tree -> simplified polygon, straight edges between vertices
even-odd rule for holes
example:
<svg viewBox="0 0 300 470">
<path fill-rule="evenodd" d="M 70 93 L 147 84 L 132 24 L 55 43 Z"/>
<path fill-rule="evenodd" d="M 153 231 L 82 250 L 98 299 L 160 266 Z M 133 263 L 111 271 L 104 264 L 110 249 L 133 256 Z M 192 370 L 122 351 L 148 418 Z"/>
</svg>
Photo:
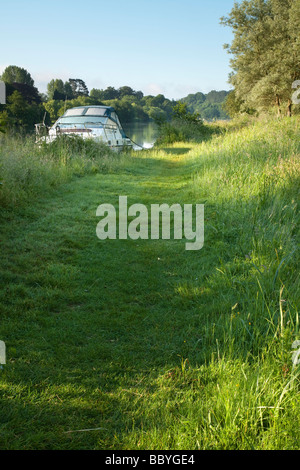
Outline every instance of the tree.
<svg viewBox="0 0 300 470">
<path fill-rule="evenodd" d="M 25 100 L 30 104 L 35 103 L 39 104 L 42 101 L 37 88 L 33 86 L 21 83 L 15 83 L 15 81 L 12 85 L 14 89 L 15 90 L 19 91 Z"/>
<path fill-rule="evenodd" d="M 217 103 L 223 103 L 226 98 L 228 94 L 228 91 L 223 90 L 221 91 L 212 90 L 207 94 L 205 96 L 205 101 L 208 103 L 216 104 Z"/>
<path fill-rule="evenodd" d="M 157 96 L 153 97 L 151 104 L 151 106 L 156 107 L 161 107 L 164 102 L 165 102 L 165 98 L 163 94 L 158 94 Z"/>
<path fill-rule="evenodd" d="M 109 100 L 118 99 L 119 97 L 119 92 L 115 88 L 110 86 L 111 87 L 107 87 L 106 90 L 103 91 L 103 100 Z"/>
<path fill-rule="evenodd" d="M 134 107 L 133 107 L 131 102 L 126 99 L 126 98 L 121 100 L 117 99 L 105 101 L 105 105 L 113 107 L 118 115 L 121 122 L 129 122 L 133 121 L 135 116 Z"/>
<path fill-rule="evenodd" d="M 26 132 L 34 130 L 34 124 L 41 121 L 45 112 L 41 102 L 42 100 L 37 88 L 33 86 L 33 81 L 27 71 L 14 66 L 7 67 L 3 75 L 5 80 L 9 80 L 6 84 L 7 103 L 5 107 L 1 107 L 0 116 L 0 120 L 6 121 L 6 126 L 9 128 L 24 129 Z M 12 83 L 11 80 L 15 80 L 20 80 Z"/>
<path fill-rule="evenodd" d="M 60 111 L 64 104 L 64 102 L 59 100 L 48 100 L 47 102 L 43 103 L 44 108 L 47 113 L 48 117 L 49 118 L 47 120 L 49 124 L 53 124 L 58 118 L 61 114 L 60 115 Z"/>
<path fill-rule="evenodd" d="M 174 118 L 180 120 L 185 121 L 191 123 L 191 122 L 196 123 L 201 123 L 200 116 L 198 113 L 189 113 L 187 108 L 187 104 L 180 101 L 173 107 L 173 114 Z"/>
<path fill-rule="evenodd" d="M 52 79 L 47 85 L 47 95 L 49 100 L 55 99 L 54 96 L 55 92 L 60 92 L 58 93 L 64 94 L 64 84 L 62 80 L 60 79 Z"/>
<path fill-rule="evenodd" d="M 48 100 L 70 100 L 74 98 L 72 88 L 69 82 L 63 82 L 63 80 L 59 79 L 53 79 L 48 83 L 47 88 L 47 94 Z"/>
<path fill-rule="evenodd" d="M 70 86 L 72 90 L 72 94 L 74 98 L 76 98 L 80 96 L 88 96 L 89 94 L 88 88 L 87 87 L 84 81 L 80 79 L 71 79 L 70 77 L 69 82 Z"/>
<path fill-rule="evenodd" d="M 21 128 L 26 131 L 34 131 L 34 124 L 39 122 L 43 119 L 44 110 L 42 105 L 35 103 L 30 104 L 27 102 L 19 91 L 15 90 L 7 99 L 7 105 L 5 106 L 5 110 L 0 117 L 5 119 L 9 128 Z"/>
<path fill-rule="evenodd" d="M 18 83 L 19 83 L 33 87 L 34 85 L 34 81 L 29 73 L 26 69 L 13 65 L 6 67 L 1 77 L 1 80 L 9 84 Z"/>
<path fill-rule="evenodd" d="M 71 85 L 69 81 L 66 81 L 64 84 L 64 89 L 63 93 L 65 94 L 65 98 L 64 99 L 70 100 L 74 99 L 74 97 Z"/>
<path fill-rule="evenodd" d="M 5 119 L 6 115 L 4 116 L 3 117 L 3 113 L 0 112 L 0 133 L 4 133 L 6 132 L 5 129 L 7 124 Z"/>
<path fill-rule="evenodd" d="M 187 110 L 191 113 L 199 113 L 200 116 L 206 119 L 227 119 L 228 115 L 222 107 L 222 103 L 223 104 L 229 92 L 224 90 L 218 91 L 213 90 L 207 94 L 203 94 L 202 92 L 198 92 L 194 94 L 190 94 L 186 97 L 180 101 L 187 104 Z"/>
<path fill-rule="evenodd" d="M 97 102 L 101 102 L 104 98 L 103 99 L 104 94 L 103 90 L 93 88 L 90 92 L 90 97 Z"/>
<path fill-rule="evenodd" d="M 167 118 L 167 115 L 165 111 L 158 107 L 150 107 L 148 108 L 147 109 L 147 113 L 149 117 L 159 124 L 161 122 L 166 122 Z"/>
<path fill-rule="evenodd" d="M 135 91 L 135 95 L 136 97 L 139 101 L 142 100 L 143 96 L 144 96 L 142 91 Z"/>
<path fill-rule="evenodd" d="M 241 99 L 237 99 L 236 95 L 235 90 L 232 90 L 227 96 L 223 104 L 222 105 L 222 109 L 232 118 L 234 117 L 241 112 L 241 110 L 243 102 Z"/>
<path fill-rule="evenodd" d="M 230 83 L 234 86 L 237 99 L 243 101 L 248 108 L 261 110 L 268 109 L 274 104 L 280 115 L 282 103 L 286 103 L 289 116 L 291 112 L 291 89 L 293 81 L 300 76 L 300 55 L 299 28 L 300 4 L 299 0 L 244 0 L 240 5 L 236 2 L 228 18 L 221 18 L 221 23 L 232 28 L 234 33 L 233 43 L 225 46 L 232 55 L 231 64 L 233 71 L 230 77 Z"/>
<path fill-rule="evenodd" d="M 131 87 L 127 86 L 123 86 L 118 89 L 118 96 L 119 98 L 123 98 L 123 97 L 128 95 L 129 96 L 134 96 L 135 94 L 134 90 Z"/>
</svg>

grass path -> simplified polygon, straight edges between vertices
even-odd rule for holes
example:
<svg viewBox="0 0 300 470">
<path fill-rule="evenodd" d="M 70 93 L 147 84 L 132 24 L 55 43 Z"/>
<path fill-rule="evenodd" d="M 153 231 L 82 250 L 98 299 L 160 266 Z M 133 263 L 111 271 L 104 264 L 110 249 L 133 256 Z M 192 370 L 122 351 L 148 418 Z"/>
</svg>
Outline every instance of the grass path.
<svg viewBox="0 0 300 470">
<path fill-rule="evenodd" d="M 34 207 L 10 221 L 4 242 L 6 268 L 1 274 L 8 287 L 3 293 L 2 338 L 6 339 L 9 365 L 2 374 L 7 382 L 3 390 L 7 401 L 5 411 L 7 421 L 2 429 L 8 437 L 1 443 L 6 448 L 11 446 L 40 447 L 71 446 L 75 438 L 76 445 L 89 445 L 99 438 L 99 433 L 90 438 L 64 434 L 67 430 L 104 426 L 108 430 L 116 425 L 110 416 L 119 413 L 122 422 L 123 411 L 110 396 L 123 386 L 130 389 L 143 372 L 147 375 L 157 368 L 167 369 L 178 365 L 180 355 L 186 355 L 189 325 L 186 321 L 187 309 L 192 320 L 193 305 L 189 302 L 183 309 L 181 296 L 174 296 L 176 286 L 190 268 L 191 255 L 186 253 L 182 242 L 179 250 L 169 242 L 98 241 L 95 231 L 98 220 L 95 216 L 97 206 L 104 202 L 117 205 L 119 195 L 127 195 L 129 204 L 138 202 L 146 204 L 168 202 L 171 194 L 182 186 L 181 179 L 176 176 L 176 155 L 174 160 L 141 159 L 128 173 L 80 178 L 67 185 L 51 199 L 43 199 Z M 112 436 L 103 444 L 107 449 L 111 444 Z M 15 399 L 10 402 L 11 393 Z"/>
<path fill-rule="evenodd" d="M 230 314 L 242 291 L 238 283 L 244 278 L 247 260 L 240 261 L 230 278 L 216 271 L 228 268 L 237 248 L 229 243 L 233 233 L 229 220 L 222 233 L 210 224 L 218 207 L 210 206 L 207 224 L 207 243 L 200 252 L 186 252 L 184 241 L 99 241 L 96 236 L 96 207 L 103 202 L 117 206 L 119 195 L 128 195 L 128 204 L 139 203 L 196 203 L 191 183 L 190 161 L 186 159 L 189 149 L 175 146 L 164 151 L 139 154 L 120 172 L 78 178 L 58 189 L 51 198 L 46 197 L 15 214 L 5 213 L 1 232 L 1 325 L 0 338 L 6 342 L 8 363 L 0 373 L 1 408 L 0 427 L 0 448 L 7 449 L 131 449 L 263 448 L 275 446 L 297 446 L 297 436 L 282 434 L 279 430 L 281 394 L 290 379 L 281 376 L 281 363 L 270 369 L 269 364 L 252 364 L 255 351 L 250 348 L 257 338 L 250 325 L 242 331 L 250 346 L 249 359 L 242 352 L 225 358 L 221 349 L 229 351 L 234 337 L 223 333 L 234 328 Z M 292 429 L 296 424 L 297 399 L 290 398 L 291 409 L 284 417 Z M 200 193 L 198 203 L 204 202 Z"/>
</svg>

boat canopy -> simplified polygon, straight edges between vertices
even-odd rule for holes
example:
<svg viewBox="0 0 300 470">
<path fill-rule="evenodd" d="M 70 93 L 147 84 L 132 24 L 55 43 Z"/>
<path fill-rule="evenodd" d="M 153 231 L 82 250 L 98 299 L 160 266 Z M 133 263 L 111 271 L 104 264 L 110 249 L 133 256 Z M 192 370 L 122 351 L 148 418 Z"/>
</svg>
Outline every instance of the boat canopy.
<svg viewBox="0 0 300 470">
<path fill-rule="evenodd" d="M 119 129 L 123 137 L 126 137 L 119 120 L 114 108 L 105 106 L 81 106 L 67 110 L 56 122 L 53 127 L 56 128 L 58 125 L 62 130 L 65 128 L 72 128 L 73 126 L 77 127 L 78 125 L 83 127 L 96 128 L 103 127 L 107 129 Z"/>
</svg>

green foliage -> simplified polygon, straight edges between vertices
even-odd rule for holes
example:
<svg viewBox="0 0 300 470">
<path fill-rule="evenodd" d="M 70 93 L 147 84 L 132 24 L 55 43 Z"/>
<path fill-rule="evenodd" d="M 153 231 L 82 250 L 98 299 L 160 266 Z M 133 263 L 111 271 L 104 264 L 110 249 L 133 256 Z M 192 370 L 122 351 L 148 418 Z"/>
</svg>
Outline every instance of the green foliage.
<svg viewBox="0 0 300 470">
<path fill-rule="evenodd" d="M 48 100 L 72 100 L 82 96 L 88 97 L 89 95 L 88 89 L 84 81 L 80 79 L 70 79 L 65 83 L 60 79 L 52 79 L 47 86 L 47 94 Z"/>
<path fill-rule="evenodd" d="M 255 114 L 255 110 L 254 109 L 250 109 L 245 102 L 245 101 L 237 97 L 236 92 L 235 90 L 232 90 L 227 96 L 223 104 L 222 103 L 222 108 L 226 113 L 229 117 L 233 118 L 239 114 L 243 114 L 244 113 L 249 115 L 253 115 Z"/>
<path fill-rule="evenodd" d="M 56 187 L 72 179 L 71 177 L 110 171 L 119 165 L 122 157 L 110 149 L 107 145 L 87 139 L 83 139 L 77 136 L 60 136 L 50 144 L 42 143 L 38 146 L 34 141 L 33 137 L 22 137 L 18 134 L 13 136 L 4 133 L 0 138 L 0 207 L 14 207 L 21 206 L 38 197 L 52 191 Z"/>
<path fill-rule="evenodd" d="M 232 118 L 239 114 L 241 110 L 242 100 L 238 100 L 236 97 L 235 91 L 233 89 L 228 95 L 222 106 L 222 107 L 227 114 Z"/>
<path fill-rule="evenodd" d="M 28 139 L 2 137 L 0 149 L 1 274 L 0 297 L 0 336 L 7 346 L 7 363 L 1 371 L 1 449 L 10 450 L 169 450 L 298 450 L 300 421 L 299 385 L 300 365 L 293 367 L 291 357 L 293 341 L 299 340 L 299 188 L 299 118 L 261 121 L 244 115 L 240 120 L 222 123 L 224 133 L 201 143 L 184 142 L 129 155 L 107 157 L 106 169 L 93 172 L 94 163 L 82 147 L 71 150 L 38 148 Z M 183 240 L 98 240 L 95 233 L 97 206 L 104 202 L 117 206 L 119 194 L 127 194 L 131 205 L 137 201 L 149 207 L 151 203 L 184 204 L 205 203 L 205 244 L 201 252 L 185 252 Z"/>
<path fill-rule="evenodd" d="M 90 92 L 90 97 L 96 102 L 101 102 L 104 98 L 103 99 L 104 93 L 103 95 L 103 90 L 93 88 Z"/>
<path fill-rule="evenodd" d="M 224 45 L 232 55 L 231 64 L 233 71 L 230 78 L 230 83 L 234 86 L 237 99 L 243 101 L 246 107 L 260 111 L 268 110 L 274 105 L 280 115 L 283 105 L 287 107 L 287 111 L 290 116 L 292 105 L 291 99 L 292 91 L 292 84 L 300 75 L 300 54 L 299 31 L 300 4 L 298 0 L 244 0 L 241 4 L 236 3 L 228 17 L 220 19 L 223 24 L 233 29 L 234 39 L 231 45 Z"/>
<path fill-rule="evenodd" d="M 172 111 L 173 102 L 164 97 L 164 95 L 160 94 L 155 97 L 150 95 L 145 97 L 142 92 L 133 90 L 130 86 L 124 86 L 117 89 L 110 87 L 104 90 L 92 89 L 89 96 L 97 103 L 112 106 L 115 108 L 122 122 L 130 122 L 140 120 L 144 121 L 155 120 L 159 118 L 170 119 Z"/>
<path fill-rule="evenodd" d="M 27 101 L 25 99 L 19 91 L 15 90 L 11 95 L 7 97 L 7 104 L 0 107 L 0 119 L 5 121 L 8 128 L 16 130 L 21 128 L 25 133 L 34 130 L 34 124 L 39 122 L 42 120 L 44 112 L 43 106 L 34 102 L 30 103 Z"/>
<path fill-rule="evenodd" d="M 4 71 L 1 77 L 1 80 L 9 84 L 17 83 L 26 84 L 24 85 L 34 86 L 34 81 L 31 76 L 29 72 L 25 69 L 14 65 L 12 66 L 8 66 Z"/>
<path fill-rule="evenodd" d="M 54 123 L 65 110 L 75 106 L 90 105 L 94 104 L 99 105 L 105 105 L 114 107 L 119 117 L 122 122 L 143 121 L 156 120 L 158 117 L 166 119 L 170 118 L 172 111 L 172 102 L 160 94 L 156 97 L 150 96 L 145 97 L 141 91 L 134 91 L 131 87 L 125 86 L 116 89 L 112 87 L 102 90 L 93 88 L 88 96 L 85 94 L 81 94 L 75 98 L 70 99 L 67 87 L 71 85 L 68 81 L 64 84 L 62 80 L 56 79 L 48 83 L 48 94 L 49 100 L 43 104 L 48 114 L 49 122 Z M 69 99 L 65 100 L 66 96 Z"/>
<path fill-rule="evenodd" d="M 35 123 L 39 122 L 42 118 L 44 111 L 41 102 L 41 98 L 36 87 L 34 87 L 34 82 L 29 72 L 23 68 L 15 66 L 8 66 L 4 71 L 1 78 L 6 84 L 6 89 L 7 105 L 0 105 L 0 121 L 4 123 L 6 128 L 12 130 L 20 129 L 24 132 L 33 131 Z"/>
<path fill-rule="evenodd" d="M 159 126 L 159 134 L 157 140 L 155 144 L 157 146 L 159 146 L 167 144 L 172 144 L 176 142 L 181 142 L 185 140 L 185 136 L 183 130 L 182 125 L 178 125 L 178 124 L 174 122 L 170 123 L 165 121 L 164 123 Z"/>
<path fill-rule="evenodd" d="M 64 109 L 64 101 L 56 100 L 50 100 L 48 101 L 43 103 L 44 108 L 47 113 L 48 118 L 47 121 L 48 124 L 53 124 L 58 118 L 61 114 L 60 112 L 63 107 Z"/>
<path fill-rule="evenodd" d="M 173 118 L 176 119 L 187 122 L 188 123 L 195 123 L 199 124 L 203 122 L 201 120 L 200 122 L 200 117 L 199 113 L 189 113 L 187 104 L 181 101 L 179 101 L 173 108 Z"/>
<path fill-rule="evenodd" d="M 207 120 L 222 119 L 228 119 L 228 115 L 222 106 L 229 92 L 227 91 L 217 91 L 213 90 L 207 94 L 204 94 L 200 92 L 194 94 L 190 94 L 186 97 L 181 100 L 182 102 L 187 104 L 188 110 L 192 113 L 198 113 L 202 118 Z"/>
<path fill-rule="evenodd" d="M 106 145 L 104 143 L 98 142 L 92 139 L 82 139 L 81 137 L 74 135 L 63 135 L 58 137 L 52 142 L 47 145 L 44 141 L 42 144 L 42 153 L 48 156 L 54 160 L 71 160 L 74 156 L 79 155 L 84 160 L 91 160 L 95 162 L 108 156 L 111 158 L 115 156 L 115 153 Z"/>
<path fill-rule="evenodd" d="M 5 129 L 7 124 L 5 120 L 2 118 L 0 121 L 0 133 L 5 133 Z"/>
<path fill-rule="evenodd" d="M 69 81 L 69 85 L 72 91 L 72 94 L 73 98 L 77 98 L 81 96 L 86 96 L 86 98 L 89 94 L 88 88 L 87 87 L 85 83 L 82 79 L 71 79 L 70 77 Z"/>
<path fill-rule="evenodd" d="M 180 101 L 173 107 L 173 113 L 171 121 L 169 123 L 164 117 L 158 116 L 155 120 L 159 130 L 159 133 L 156 145 L 171 144 L 175 142 L 187 141 L 188 142 L 193 141 L 198 142 L 206 139 L 211 133 L 209 127 L 203 124 L 203 122 L 200 118 L 198 113 L 189 113 L 187 104 Z"/>
<path fill-rule="evenodd" d="M 10 65 L 6 70 L 4 76 L 9 82 L 7 86 L 7 96 L 11 97 L 8 104 L 7 109 L 0 106 L 0 119 L 7 121 L 8 128 L 21 129 L 26 132 L 34 132 L 34 124 L 43 121 L 48 125 L 52 125 L 67 109 L 77 106 L 102 105 L 111 106 L 115 108 L 121 122 L 126 123 L 137 121 L 155 121 L 165 122 L 174 119 L 174 108 L 176 101 L 167 99 L 163 94 L 145 96 L 141 91 L 137 91 L 128 86 L 123 86 L 118 89 L 110 86 L 103 90 L 93 88 L 90 94 L 84 81 L 80 79 L 70 79 L 66 82 L 58 78 L 52 79 L 47 86 L 47 95 L 41 95 L 34 86 L 30 74 L 24 69 Z M 207 119 L 213 119 L 217 117 L 222 117 L 221 108 L 221 102 L 226 92 L 213 92 L 206 95 L 200 93 L 181 99 L 183 105 L 179 105 L 177 118 L 182 121 L 191 123 L 199 120 L 200 115 Z M 191 132 L 179 133 L 173 129 L 171 140 L 178 138 L 191 138 Z M 200 114 L 196 108 L 199 100 L 204 104 Z M 14 82 L 15 78 L 23 81 L 20 83 Z M 14 94 L 16 90 L 21 96 Z M 24 111 L 22 116 L 22 108 Z"/>
<path fill-rule="evenodd" d="M 166 121 L 168 117 L 167 112 L 162 109 L 159 107 L 150 106 L 146 106 L 144 109 L 144 111 L 147 117 L 155 121 L 156 122 L 162 120 Z"/>
<path fill-rule="evenodd" d="M 69 100 L 74 98 L 73 91 L 70 82 L 65 82 L 65 83 L 60 79 L 53 79 L 48 83 L 47 88 L 47 94 L 48 100 L 64 100 L 68 99 Z"/>
<path fill-rule="evenodd" d="M 52 79 L 47 85 L 47 95 L 49 100 L 53 100 L 53 98 L 55 91 L 57 91 L 62 94 L 64 93 L 64 82 L 60 79 Z"/>
</svg>

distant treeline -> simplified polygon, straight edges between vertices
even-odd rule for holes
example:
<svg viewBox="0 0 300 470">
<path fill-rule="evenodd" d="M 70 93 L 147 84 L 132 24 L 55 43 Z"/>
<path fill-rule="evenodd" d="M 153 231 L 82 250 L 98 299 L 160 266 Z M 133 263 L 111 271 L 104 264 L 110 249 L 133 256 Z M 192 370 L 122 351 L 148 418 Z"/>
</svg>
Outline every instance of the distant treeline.
<svg viewBox="0 0 300 470">
<path fill-rule="evenodd" d="M 40 93 L 34 85 L 34 81 L 27 70 L 17 66 L 8 66 L 0 78 L 6 83 L 7 99 L 7 105 L 0 105 L 0 126 L 8 128 L 22 129 L 26 132 L 34 131 L 34 124 L 44 121 L 48 125 L 52 124 L 68 109 L 75 106 L 94 105 L 102 105 L 111 106 L 115 108 L 122 122 L 161 120 L 169 121 L 172 117 L 174 107 L 181 101 L 187 104 L 188 109 L 191 113 L 196 112 L 204 119 L 218 119 L 227 117 L 221 106 L 228 92 L 224 91 L 219 92 L 213 91 L 205 95 L 200 92 L 177 101 L 168 99 L 162 94 L 144 96 L 143 92 L 134 90 L 128 86 L 123 86 L 117 89 L 111 86 L 104 89 L 93 89 L 89 91 L 84 81 L 80 79 L 70 79 L 65 82 L 60 79 L 53 79 L 47 84 L 47 94 Z"/>
<path fill-rule="evenodd" d="M 300 43 L 299 39 L 300 21 L 300 0 L 243 0 L 235 3 L 229 15 L 221 18 L 221 23 L 232 29 L 233 37 L 231 44 L 223 45 L 231 55 L 230 63 L 232 71 L 229 77 L 229 82 L 233 88 L 230 92 L 226 91 L 212 91 L 206 94 L 200 92 L 183 97 L 180 101 L 169 100 L 163 94 L 144 96 L 143 92 L 134 90 L 128 86 L 123 86 L 117 89 L 109 87 L 104 90 L 94 88 L 90 92 L 82 79 L 70 79 L 65 82 L 60 79 L 53 79 L 48 84 L 46 94 L 41 94 L 34 85 L 34 81 L 27 70 L 17 66 L 8 66 L 0 77 L 7 85 L 7 105 L 0 105 L 0 129 L 11 128 L 23 129 L 27 132 L 34 130 L 34 124 L 43 121 L 50 126 L 67 108 L 83 105 L 109 105 L 115 108 L 122 122 L 145 121 L 167 122 L 172 120 L 174 109 L 180 102 L 187 107 L 183 110 L 207 120 L 222 119 L 242 114 L 257 115 L 276 111 L 278 116 L 284 115 L 300 114 Z"/>
<path fill-rule="evenodd" d="M 186 97 L 181 99 L 180 101 L 187 104 L 188 111 L 192 113 L 198 113 L 200 117 L 206 120 L 221 119 L 228 119 L 229 117 L 225 110 L 223 108 L 225 102 L 229 91 L 217 91 L 213 90 L 207 94 L 204 94 L 200 92 L 194 94 L 190 94 Z"/>
</svg>

